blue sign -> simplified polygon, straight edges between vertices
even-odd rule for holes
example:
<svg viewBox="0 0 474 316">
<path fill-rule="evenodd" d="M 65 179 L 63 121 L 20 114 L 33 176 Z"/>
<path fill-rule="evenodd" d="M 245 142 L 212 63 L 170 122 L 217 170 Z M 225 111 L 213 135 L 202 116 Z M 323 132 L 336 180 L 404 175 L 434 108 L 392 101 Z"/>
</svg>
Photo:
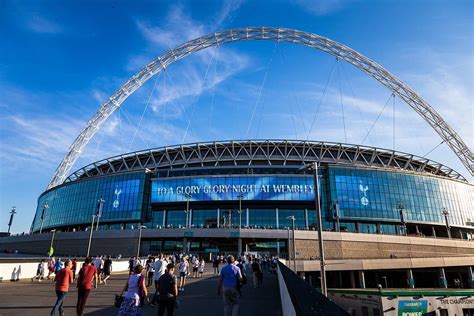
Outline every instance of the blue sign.
<svg viewBox="0 0 474 316">
<path fill-rule="evenodd" d="M 228 177 L 210 177 L 188 178 L 158 179 L 152 179 L 151 198 L 152 203 L 194 201 L 263 200 L 291 200 L 310 201 L 314 199 L 314 185 L 313 178 L 309 176 L 230 176 Z"/>
<path fill-rule="evenodd" d="M 399 300 L 398 311 L 398 316 L 420 316 L 424 315 L 427 311 L 428 305 L 428 301 L 426 300 L 401 300 L 400 302 Z"/>
</svg>

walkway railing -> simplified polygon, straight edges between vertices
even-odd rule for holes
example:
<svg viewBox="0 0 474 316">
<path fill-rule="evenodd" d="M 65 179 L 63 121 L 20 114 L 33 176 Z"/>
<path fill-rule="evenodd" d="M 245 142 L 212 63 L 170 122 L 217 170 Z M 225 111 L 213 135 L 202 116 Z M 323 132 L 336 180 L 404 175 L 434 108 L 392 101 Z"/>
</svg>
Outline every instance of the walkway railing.
<svg viewBox="0 0 474 316">
<path fill-rule="evenodd" d="M 326 297 L 321 294 L 318 290 L 302 279 L 296 274 L 282 263 L 279 261 L 277 270 L 283 316 L 312 316 L 316 315 L 331 316 L 346 316 L 350 315 L 344 310 Z"/>
</svg>

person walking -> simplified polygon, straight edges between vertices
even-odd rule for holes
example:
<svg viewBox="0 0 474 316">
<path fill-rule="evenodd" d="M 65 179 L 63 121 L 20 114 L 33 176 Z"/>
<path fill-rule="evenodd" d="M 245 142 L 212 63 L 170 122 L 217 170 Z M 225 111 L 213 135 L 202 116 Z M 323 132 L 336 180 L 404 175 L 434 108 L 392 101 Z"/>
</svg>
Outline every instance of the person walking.
<svg viewBox="0 0 474 316">
<path fill-rule="evenodd" d="M 55 316 L 59 310 L 60 316 L 64 316 L 64 312 L 63 303 L 66 296 L 69 290 L 69 284 L 73 282 L 73 274 L 71 270 L 72 264 L 71 260 L 66 260 L 64 269 L 59 270 L 54 279 L 55 281 L 55 289 L 57 297 L 57 300 L 51 312 L 51 316 Z"/>
<path fill-rule="evenodd" d="M 198 276 L 199 261 L 199 259 L 195 256 L 192 257 L 193 278 L 197 278 Z"/>
<path fill-rule="evenodd" d="M 186 277 L 189 271 L 189 265 L 186 259 L 185 258 L 181 258 L 181 261 L 179 265 L 180 279 L 179 290 L 183 292 L 184 292 L 184 287 L 186 283 Z"/>
<path fill-rule="evenodd" d="M 124 288 L 122 292 L 126 292 L 124 299 L 119 309 L 118 316 L 142 316 L 142 307 L 146 299 L 148 294 L 147 289 L 145 285 L 145 276 L 142 274 L 143 270 L 143 265 L 137 265 L 134 269 L 134 274 L 130 275 Z"/>
<path fill-rule="evenodd" d="M 239 312 L 239 304 L 240 298 L 239 293 L 237 289 L 239 282 L 242 282 L 242 278 L 240 270 L 235 264 L 235 258 L 231 255 L 227 257 L 227 265 L 222 268 L 221 271 L 218 284 L 218 295 L 223 295 L 224 313 L 225 316 L 238 316 Z"/>
<path fill-rule="evenodd" d="M 31 281 L 38 280 L 38 282 L 41 282 L 44 277 L 45 267 L 45 261 L 46 260 L 42 259 L 41 260 L 38 264 L 36 274 L 32 279 L 31 277 Z"/>
<path fill-rule="evenodd" d="M 48 281 L 50 279 L 50 275 L 54 273 L 55 259 L 54 257 L 50 257 L 50 259 L 48 261 L 48 273 L 47 277 Z"/>
<path fill-rule="evenodd" d="M 241 257 L 238 258 L 236 266 L 240 269 L 240 271 L 242 279 L 239 283 L 238 281 L 237 289 L 239 293 L 239 296 L 242 297 L 242 286 L 246 284 L 247 283 L 247 279 L 246 272 L 245 263 Z"/>
<path fill-rule="evenodd" d="M 54 270 L 55 276 L 63 267 L 63 263 L 59 257 L 55 262 L 54 265 Z"/>
<path fill-rule="evenodd" d="M 168 263 L 166 267 L 166 272 L 158 279 L 158 283 L 157 290 L 159 292 L 158 301 L 158 316 L 164 316 L 166 310 L 167 316 L 173 316 L 175 305 L 176 300 L 178 296 L 177 278 L 174 274 L 175 267 L 173 263 Z"/>
<path fill-rule="evenodd" d="M 94 281 L 94 288 L 97 288 L 98 284 L 98 273 L 96 268 L 92 264 L 92 260 L 89 256 L 85 261 L 84 265 L 79 272 L 78 277 L 77 285 L 78 291 L 78 298 L 76 307 L 76 311 L 78 316 L 83 316 L 85 306 L 89 295 L 91 290 L 93 281 Z"/>
<path fill-rule="evenodd" d="M 110 277 L 112 270 L 112 260 L 110 256 L 111 255 L 108 255 L 105 260 L 103 266 L 103 275 L 104 277 L 102 282 L 105 286 L 107 283 L 107 281 Z"/>
<path fill-rule="evenodd" d="M 204 271 L 205 266 L 205 262 L 204 258 L 201 258 L 199 262 L 198 270 L 199 274 L 199 278 L 202 278 Z"/>
<path fill-rule="evenodd" d="M 262 273 L 260 264 L 258 263 L 258 259 L 256 258 L 254 258 L 253 262 L 251 265 L 253 278 L 254 288 L 256 288 L 260 286 L 261 282 L 261 275 Z"/>
<path fill-rule="evenodd" d="M 215 255 L 213 261 L 214 275 L 217 276 L 219 275 L 219 267 L 220 261 L 219 256 Z"/>
<path fill-rule="evenodd" d="M 146 266 L 146 271 L 147 279 L 146 286 L 148 287 L 152 285 L 153 284 L 155 268 L 154 267 L 155 258 L 154 257 L 150 257 L 147 261 Z"/>
<path fill-rule="evenodd" d="M 99 281 L 101 281 L 102 267 L 104 262 L 100 256 L 96 256 L 95 260 L 93 262 L 94 267 L 97 269 L 97 273 L 99 278 Z"/>
<path fill-rule="evenodd" d="M 163 254 L 160 254 L 157 260 L 153 263 L 154 269 L 154 274 L 153 279 L 154 277 L 155 292 L 154 296 L 152 300 L 151 305 L 156 305 L 156 302 L 159 294 L 158 289 L 158 281 L 160 277 L 166 273 L 166 268 L 168 263 L 164 257 Z"/>
<path fill-rule="evenodd" d="M 73 273 L 73 280 L 76 280 L 77 263 L 77 259 L 75 257 L 72 261 L 72 269 L 71 269 Z"/>
</svg>

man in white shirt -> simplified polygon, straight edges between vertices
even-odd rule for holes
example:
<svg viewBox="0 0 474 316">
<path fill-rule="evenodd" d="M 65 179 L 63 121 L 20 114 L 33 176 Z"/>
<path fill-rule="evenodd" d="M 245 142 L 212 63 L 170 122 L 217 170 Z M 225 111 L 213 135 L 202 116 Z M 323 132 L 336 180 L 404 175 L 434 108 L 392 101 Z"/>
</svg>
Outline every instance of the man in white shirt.
<svg viewBox="0 0 474 316">
<path fill-rule="evenodd" d="M 166 273 L 166 267 L 168 263 L 164 257 L 161 253 L 153 264 L 154 269 L 154 273 L 153 277 L 155 286 L 155 292 L 151 305 L 156 305 L 156 301 L 158 297 L 158 281 L 160 277 Z"/>
</svg>

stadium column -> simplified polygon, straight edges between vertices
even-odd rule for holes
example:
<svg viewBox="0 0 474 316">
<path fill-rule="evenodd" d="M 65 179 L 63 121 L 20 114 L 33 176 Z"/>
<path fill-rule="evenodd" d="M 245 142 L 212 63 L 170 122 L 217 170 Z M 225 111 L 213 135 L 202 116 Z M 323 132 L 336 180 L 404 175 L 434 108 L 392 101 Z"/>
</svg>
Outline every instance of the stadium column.
<svg viewBox="0 0 474 316">
<path fill-rule="evenodd" d="M 221 227 L 220 226 L 220 208 L 217 208 L 217 228 Z"/>
<path fill-rule="evenodd" d="M 238 240 L 238 256 L 241 256 L 242 252 L 242 238 L 239 237 Z"/>
<path fill-rule="evenodd" d="M 432 231 L 432 234 L 435 239 L 436 237 L 436 231 L 434 226 L 431 227 Z"/>
<path fill-rule="evenodd" d="M 415 281 L 413 275 L 413 273 L 412 269 L 407 269 L 407 282 L 408 288 L 415 288 Z"/>
<path fill-rule="evenodd" d="M 473 271 L 472 266 L 468 266 L 467 268 L 468 272 L 468 283 L 470 288 L 474 288 L 474 275 Z"/>
<path fill-rule="evenodd" d="M 250 209 L 246 208 L 246 227 L 249 228 L 249 210 Z"/>
<path fill-rule="evenodd" d="M 305 225 L 305 229 L 309 229 L 308 211 L 307 208 L 305 208 L 304 213 Z"/>
<path fill-rule="evenodd" d="M 448 288 L 447 281 L 444 268 L 443 269 L 442 267 L 438 269 L 439 280 L 439 284 L 440 288 Z"/>
<path fill-rule="evenodd" d="M 365 280 L 365 276 L 364 271 L 359 271 L 359 278 L 360 284 L 360 288 L 365 289 L 366 287 Z"/>
<path fill-rule="evenodd" d="M 278 230 L 279 226 L 279 209 L 277 208 L 275 209 L 276 221 L 276 227 Z"/>
<path fill-rule="evenodd" d="M 350 273 L 350 282 L 351 288 L 355 288 L 356 287 L 355 280 L 355 275 L 353 270 L 349 271 Z"/>
<path fill-rule="evenodd" d="M 165 208 L 163 211 L 163 226 L 161 227 L 165 228 L 166 227 L 166 223 L 167 211 Z"/>
</svg>

